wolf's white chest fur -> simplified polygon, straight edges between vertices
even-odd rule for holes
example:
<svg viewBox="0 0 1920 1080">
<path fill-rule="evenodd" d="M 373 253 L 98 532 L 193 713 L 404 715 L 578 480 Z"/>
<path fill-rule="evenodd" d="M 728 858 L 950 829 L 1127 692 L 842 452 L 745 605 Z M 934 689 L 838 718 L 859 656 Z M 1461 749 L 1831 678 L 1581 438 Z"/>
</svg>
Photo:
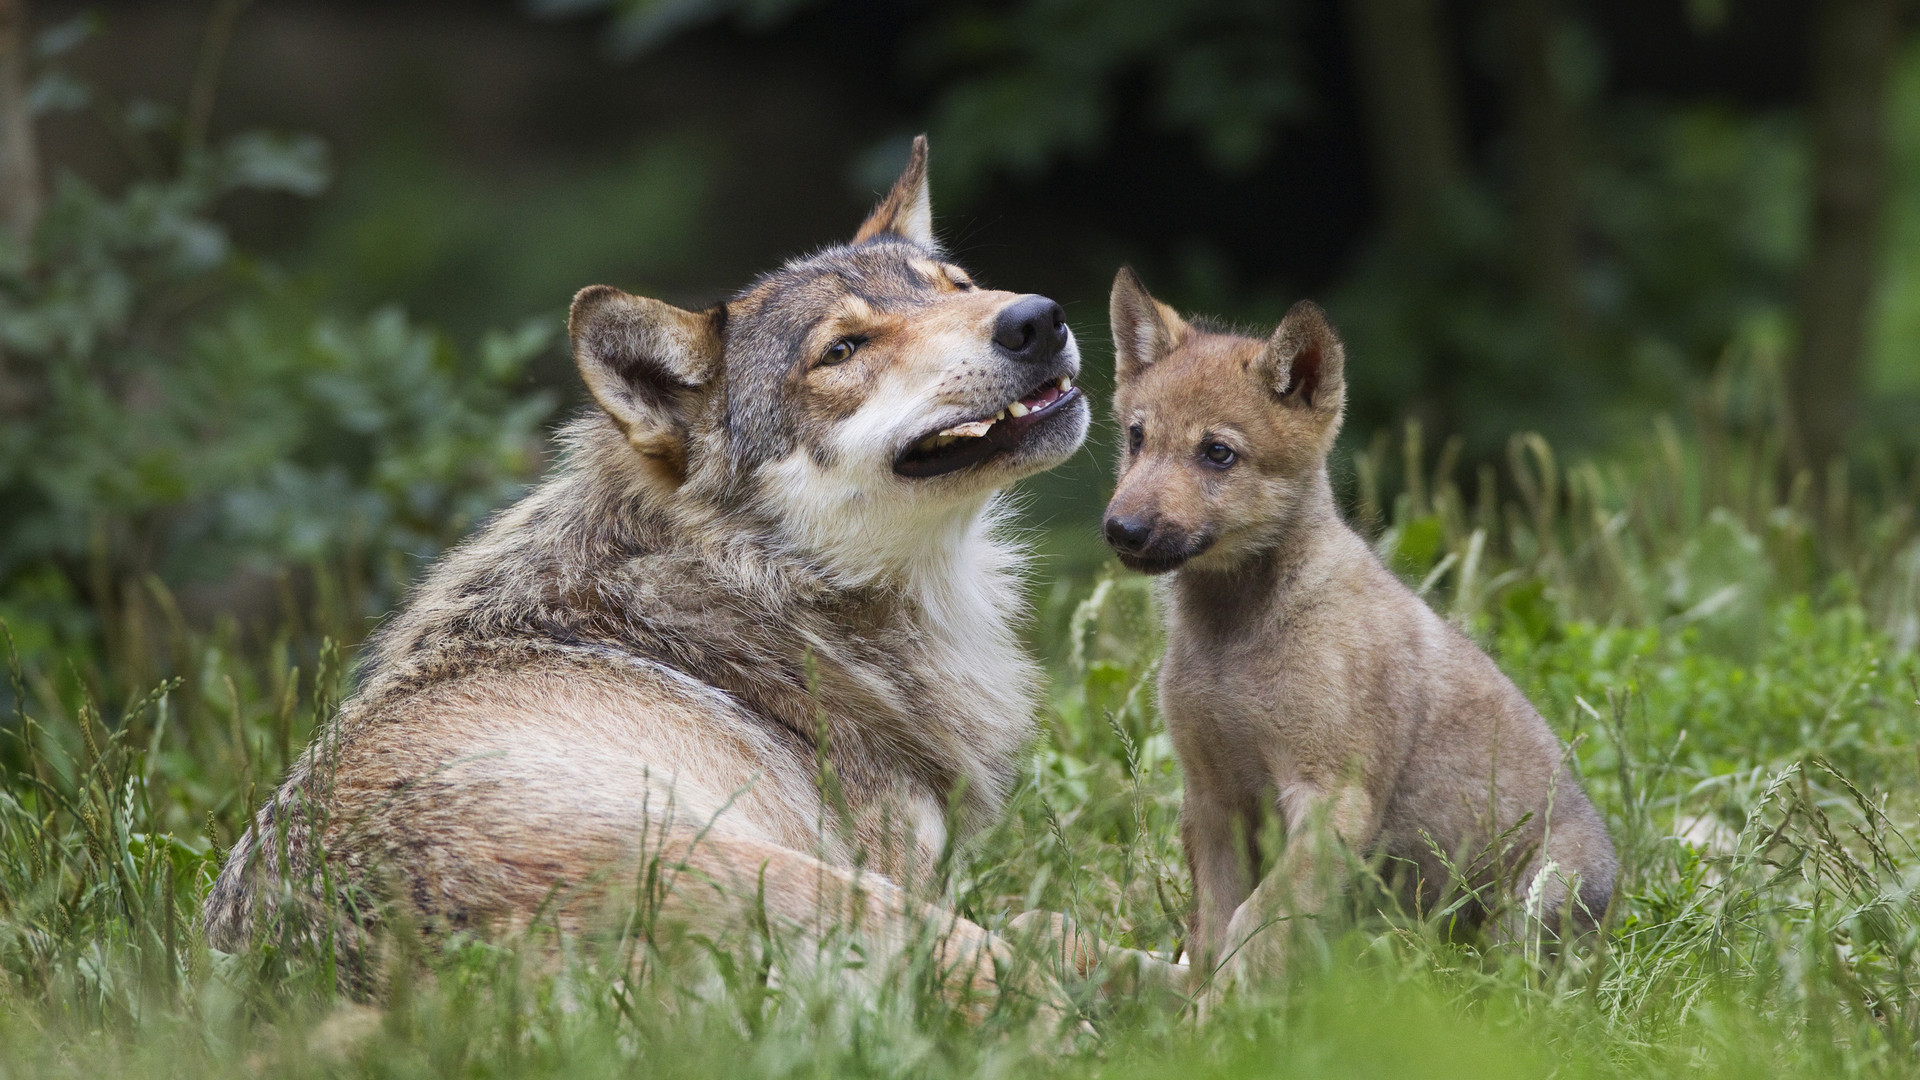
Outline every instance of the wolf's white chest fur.
<svg viewBox="0 0 1920 1080">
<path fill-rule="evenodd" d="M 919 611 L 926 645 L 926 661 L 942 683 L 971 702 L 962 712 L 979 718 L 988 729 L 1001 728 L 993 749 L 1012 754 L 1028 735 L 1039 673 L 1017 642 L 1014 617 L 1023 602 L 1014 569 L 1022 554 L 995 533 L 1001 511 L 996 506 L 981 515 L 963 535 L 929 553 L 926 562 L 916 568 L 908 587 Z"/>
<path fill-rule="evenodd" d="M 915 623 L 911 649 L 897 658 L 902 669 L 940 701 L 951 703 L 940 717 L 913 718 L 943 729 L 916 733 L 923 742 L 931 739 L 975 794 L 998 796 L 1016 756 L 1030 739 L 1040 673 L 1018 644 L 1015 619 L 1023 604 L 1017 571 L 1025 554 L 1002 535 L 1011 510 L 999 493 L 948 505 L 900 498 L 896 493 L 872 491 L 840 470 L 821 467 L 801 450 L 770 467 L 766 495 L 790 544 L 841 586 L 865 586 L 884 581 L 896 583 L 909 601 Z M 900 673 L 875 672 L 877 680 Z"/>
</svg>

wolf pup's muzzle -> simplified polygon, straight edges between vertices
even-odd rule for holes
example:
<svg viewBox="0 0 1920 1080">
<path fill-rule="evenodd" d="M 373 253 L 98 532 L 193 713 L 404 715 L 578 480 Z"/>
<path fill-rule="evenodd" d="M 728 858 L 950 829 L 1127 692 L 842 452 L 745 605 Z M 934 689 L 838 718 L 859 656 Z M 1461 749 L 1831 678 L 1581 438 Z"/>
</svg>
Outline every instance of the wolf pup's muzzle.
<svg viewBox="0 0 1920 1080">
<path fill-rule="evenodd" d="M 1155 516 L 1140 516 L 1110 513 L 1104 521 L 1103 536 L 1121 562 L 1130 569 L 1150 574 L 1170 572 L 1210 548 L 1214 538 L 1207 533 L 1193 534 L 1172 526 Z"/>
</svg>

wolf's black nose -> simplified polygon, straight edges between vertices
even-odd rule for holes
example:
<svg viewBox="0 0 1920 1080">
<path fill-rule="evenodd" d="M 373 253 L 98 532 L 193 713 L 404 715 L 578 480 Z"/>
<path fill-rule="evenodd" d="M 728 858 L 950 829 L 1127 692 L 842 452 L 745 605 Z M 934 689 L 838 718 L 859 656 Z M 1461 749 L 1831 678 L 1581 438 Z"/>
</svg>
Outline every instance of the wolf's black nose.
<svg viewBox="0 0 1920 1080">
<path fill-rule="evenodd" d="M 1057 303 L 1044 296 L 1028 295 L 1016 300 L 1003 309 L 996 318 L 993 336 L 995 343 L 1016 360 L 1038 362 L 1052 359 L 1063 349 L 1068 337 L 1063 311 Z"/>
<path fill-rule="evenodd" d="M 1112 516 L 1105 520 L 1104 529 L 1105 538 L 1114 549 L 1123 553 L 1134 554 L 1144 549 L 1152 531 L 1152 523 L 1142 518 L 1127 516 Z"/>
</svg>

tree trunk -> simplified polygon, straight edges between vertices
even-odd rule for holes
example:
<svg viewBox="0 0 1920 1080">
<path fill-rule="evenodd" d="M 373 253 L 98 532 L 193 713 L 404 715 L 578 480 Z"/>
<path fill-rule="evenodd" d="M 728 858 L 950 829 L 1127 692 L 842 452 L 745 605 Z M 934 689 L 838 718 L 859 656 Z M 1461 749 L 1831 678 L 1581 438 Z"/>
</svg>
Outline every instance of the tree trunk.
<svg viewBox="0 0 1920 1080">
<path fill-rule="evenodd" d="M 1377 188 L 1390 227 L 1403 235 L 1422 231 L 1441 192 L 1461 177 L 1464 157 L 1458 107 L 1438 0 L 1348 0 L 1346 5 Z"/>
<path fill-rule="evenodd" d="M 1498 9 L 1505 29 L 1511 116 L 1516 154 L 1521 262 L 1548 317 L 1562 358 L 1578 351 L 1582 321 L 1577 292 L 1577 250 L 1580 215 L 1574 157 L 1574 121 L 1553 64 L 1554 33 L 1558 12 L 1555 0 L 1503 0 Z"/>
<path fill-rule="evenodd" d="M 22 245 L 30 241 L 41 210 L 39 163 L 28 96 L 30 77 L 27 45 L 29 16 L 26 0 L 0 0 L 0 221 Z"/>
<path fill-rule="evenodd" d="M 238 19 L 252 0 L 217 0 L 208 22 L 188 101 L 182 130 L 181 149 L 183 154 L 192 155 L 204 149 L 208 139 L 222 69 Z"/>
<path fill-rule="evenodd" d="M 29 76 L 27 45 L 29 16 L 25 0 L 0 0 L 0 228 L 4 228 L 25 255 L 29 249 L 41 210 L 39 163 L 28 96 Z M 15 417 L 31 410 L 33 397 L 6 354 L 0 351 L 0 418 Z"/>
<path fill-rule="evenodd" d="M 1802 272 L 1799 315 L 1800 343 L 1788 374 L 1787 396 L 1794 414 L 1788 440 L 1795 466 L 1821 472 L 1834 457 L 1844 453 L 1857 408 L 1868 315 L 1876 277 L 1878 251 L 1877 236 L 1885 188 L 1886 129 L 1885 106 L 1899 22 L 1899 0 L 1822 0 L 1816 13 L 1812 49 L 1810 122 L 1813 156 L 1812 243 Z"/>
</svg>

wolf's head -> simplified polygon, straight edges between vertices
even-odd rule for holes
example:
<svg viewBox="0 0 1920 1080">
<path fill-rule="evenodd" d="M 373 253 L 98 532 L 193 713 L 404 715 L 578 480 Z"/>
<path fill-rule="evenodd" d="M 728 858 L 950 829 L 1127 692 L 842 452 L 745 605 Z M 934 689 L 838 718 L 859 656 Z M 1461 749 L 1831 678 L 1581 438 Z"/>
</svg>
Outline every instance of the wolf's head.
<svg viewBox="0 0 1920 1080">
<path fill-rule="evenodd" d="M 762 512 L 788 537 L 836 570 L 859 576 L 911 560 L 929 546 L 930 531 L 968 532 L 995 490 L 1066 459 L 1084 440 L 1089 410 L 1078 387 L 1079 355 L 1059 305 L 1044 297 L 984 289 L 943 256 L 931 233 L 924 136 L 900 178 L 849 243 L 793 260 L 718 307 L 696 313 L 599 285 L 582 291 L 573 302 L 569 328 L 578 369 L 595 399 L 621 431 L 653 485 L 670 496 Z"/>
<path fill-rule="evenodd" d="M 1106 539 L 1126 566 L 1149 573 L 1163 573 L 1188 563 L 1224 567 L 1273 544 L 1299 508 L 1326 485 L 1325 461 L 1340 428 L 1345 397 L 1343 345 L 1319 307 L 1307 301 L 1296 303 L 1267 340 L 1196 328 L 1150 296 L 1131 269 L 1122 268 L 1112 290 L 1110 314 L 1116 350 L 1116 417 L 1124 433 L 1118 486 L 1103 523 Z"/>
</svg>

